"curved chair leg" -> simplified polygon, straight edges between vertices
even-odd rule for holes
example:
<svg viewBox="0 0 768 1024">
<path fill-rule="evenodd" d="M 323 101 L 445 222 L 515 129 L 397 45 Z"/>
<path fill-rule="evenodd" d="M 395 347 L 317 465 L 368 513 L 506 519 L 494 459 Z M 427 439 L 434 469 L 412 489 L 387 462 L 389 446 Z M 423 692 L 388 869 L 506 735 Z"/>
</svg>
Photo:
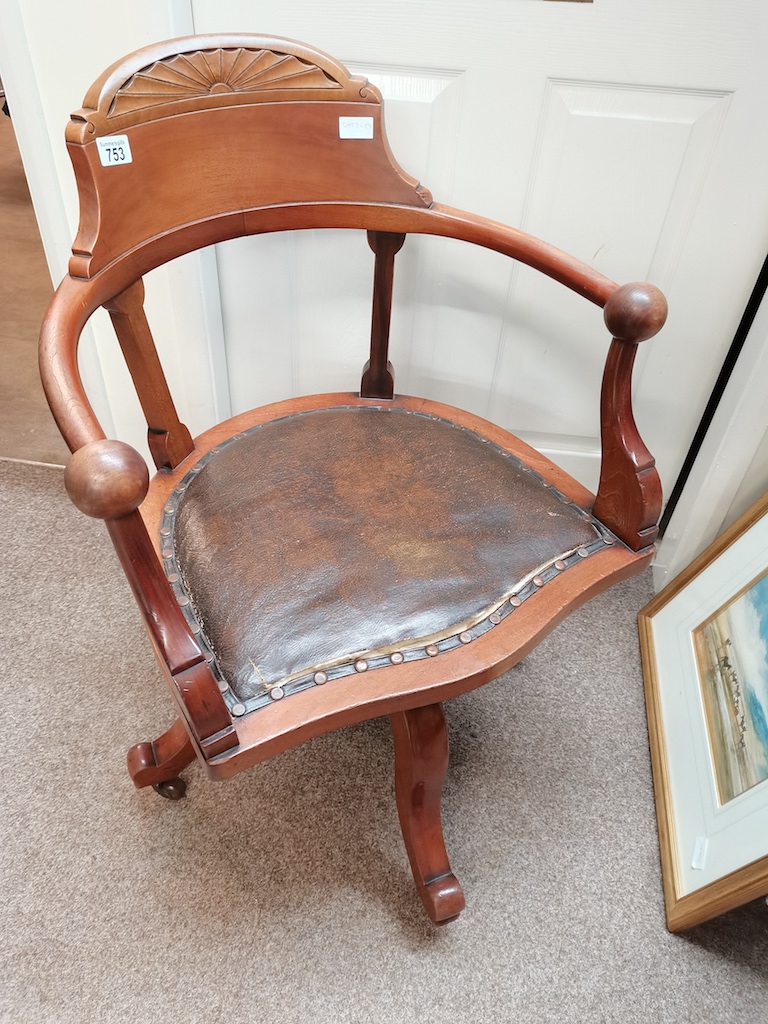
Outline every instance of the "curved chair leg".
<svg viewBox="0 0 768 1024">
<path fill-rule="evenodd" d="M 398 810 L 404 839 L 416 885 L 429 916 L 435 924 L 444 924 L 456 918 L 465 906 L 464 893 L 450 866 L 443 838 L 440 806 L 442 791 L 448 764 L 448 740 L 445 720 L 441 704 L 435 704 L 395 714 L 390 717 L 395 744 L 395 785 Z"/>
<path fill-rule="evenodd" d="M 141 788 L 151 785 L 162 795 L 172 799 L 178 799 L 184 795 L 185 785 L 182 780 L 177 778 L 179 772 L 195 759 L 195 752 L 181 718 L 177 718 L 171 727 L 155 741 L 136 744 L 128 750 L 127 760 L 129 773 L 136 787 Z"/>
</svg>

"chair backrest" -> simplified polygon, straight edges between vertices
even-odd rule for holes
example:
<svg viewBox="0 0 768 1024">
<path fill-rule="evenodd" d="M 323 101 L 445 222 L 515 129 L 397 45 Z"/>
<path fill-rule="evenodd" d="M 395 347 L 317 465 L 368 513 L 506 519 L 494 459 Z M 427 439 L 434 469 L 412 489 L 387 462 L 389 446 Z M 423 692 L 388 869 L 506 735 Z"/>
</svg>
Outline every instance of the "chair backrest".
<svg viewBox="0 0 768 1024">
<path fill-rule="evenodd" d="M 427 208 L 432 197 L 397 166 L 388 148 L 383 128 L 380 93 L 363 78 L 350 76 L 344 67 L 324 53 L 287 40 L 241 36 L 213 36 L 176 40 L 146 48 L 109 68 L 87 93 L 83 109 L 74 114 L 66 136 L 79 187 L 82 217 L 69 270 L 74 277 L 92 277 L 115 259 L 137 248 L 156 250 L 163 262 L 174 252 L 279 225 L 273 219 L 248 216 L 248 212 L 299 205 L 300 227 L 312 222 L 308 208 L 315 207 L 315 223 L 323 223 L 322 207 L 328 204 L 391 204 Z"/>
<path fill-rule="evenodd" d="M 661 495 L 652 459 L 636 432 L 630 406 L 630 377 L 636 342 L 654 334 L 663 323 L 666 309 L 662 296 L 648 285 L 623 289 L 583 263 L 518 230 L 432 202 L 431 194 L 397 165 L 386 144 L 379 91 L 322 52 L 288 40 L 246 35 L 211 35 L 178 39 L 139 50 L 111 67 L 89 90 L 66 135 L 80 193 L 81 217 L 69 272 L 48 314 L 41 341 L 41 367 L 49 403 L 72 450 L 104 435 L 85 394 L 77 367 L 77 343 L 83 325 L 99 305 L 109 310 L 148 422 L 150 447 L 158 468 L 175 466 L 192 450 L 192 439 L 176 413 L 143 311 L 143 273 L 201 246 L 243 235 L 300 228 L 337 227 L 365 229 L 376 256 L 371 348 L 361 387 L 363 397 L 390 398 L 394 385 L 387 355 L 394 258 L 408 232 L 449 236 L 490 248 L 531 265 L 603 308 L 615 339 L 603 384 L 603 474 L 597 503 L 607 524 L 635 549 L 653 543 Z"/>
</svg>

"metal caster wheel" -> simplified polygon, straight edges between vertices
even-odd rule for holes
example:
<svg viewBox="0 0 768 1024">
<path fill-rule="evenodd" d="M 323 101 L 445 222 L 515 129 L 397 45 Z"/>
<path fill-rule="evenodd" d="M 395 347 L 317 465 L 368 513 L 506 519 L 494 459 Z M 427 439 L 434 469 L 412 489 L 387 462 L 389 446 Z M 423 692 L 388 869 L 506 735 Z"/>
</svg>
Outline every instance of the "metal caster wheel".
<svg viewBox="0 0 768 1024">
<path fill-rule="evenodd" d="M 185 781 L 181 778 L 177 777 L 159 783 L 153 784 L 153 789 L 162 796 L 167 799 L 174 800 L 179 800 L 183 798 L 187 787 Z"/>
</svg>

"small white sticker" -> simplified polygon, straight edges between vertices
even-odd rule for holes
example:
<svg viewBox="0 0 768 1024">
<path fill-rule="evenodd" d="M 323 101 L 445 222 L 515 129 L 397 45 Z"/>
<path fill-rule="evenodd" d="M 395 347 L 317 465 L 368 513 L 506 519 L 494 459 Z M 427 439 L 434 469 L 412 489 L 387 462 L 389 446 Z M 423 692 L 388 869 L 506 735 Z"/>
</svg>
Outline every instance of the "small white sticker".
<svg viewBox="0 0 768 1024">
<path fill-rule="evenodd" d="M 98 138 L 96 142 L 102 166 L 115 166 L 132 162 L 132 155 L 127 135 L 114 135 Z"/>
<path fill-rule="evenodd" d="M 342 139 L 374 139 L 373 117 L 349 117 L 339 116 L 339 137 Z"/>
<path fill-rule="evenodd" d="M 703 870 L 707 852 L 708 840 L 706 837 L 698 837 L 695 843 L 691 867 L 695 870 Z"/>
</svg>

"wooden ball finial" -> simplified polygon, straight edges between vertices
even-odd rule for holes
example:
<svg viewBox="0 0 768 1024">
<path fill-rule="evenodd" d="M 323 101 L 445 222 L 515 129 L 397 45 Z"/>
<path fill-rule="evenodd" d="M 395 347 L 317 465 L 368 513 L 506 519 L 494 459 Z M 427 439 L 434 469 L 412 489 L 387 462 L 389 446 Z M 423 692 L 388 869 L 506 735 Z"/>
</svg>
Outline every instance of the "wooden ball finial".
<svg viewBox="0 0 768 1024">
<path fill-rule="evenodd" d="M 65 487 L 73 503 L 84 513 L 93 517 L 108 520 L 120 518 L 135 510 L 143 500 L 149 487 L 149 473 L 145 461 L 132 447 L 122 442 L 113 440 L 99 440 L 87 444 L 73 454 L 65 470 Z"/>
<path fill-rule="evenodd" d="M 604 308 L 604 317 L 606 325 L 614 338 L 635 342 L 639 342 L 654 336 L 663 326 L 666 320 L 668 309 L 666 300 L 662 292 L 653 285 L 643 282 L 635 282 L 619 287 L 610 297 Z"/>
</svg>

